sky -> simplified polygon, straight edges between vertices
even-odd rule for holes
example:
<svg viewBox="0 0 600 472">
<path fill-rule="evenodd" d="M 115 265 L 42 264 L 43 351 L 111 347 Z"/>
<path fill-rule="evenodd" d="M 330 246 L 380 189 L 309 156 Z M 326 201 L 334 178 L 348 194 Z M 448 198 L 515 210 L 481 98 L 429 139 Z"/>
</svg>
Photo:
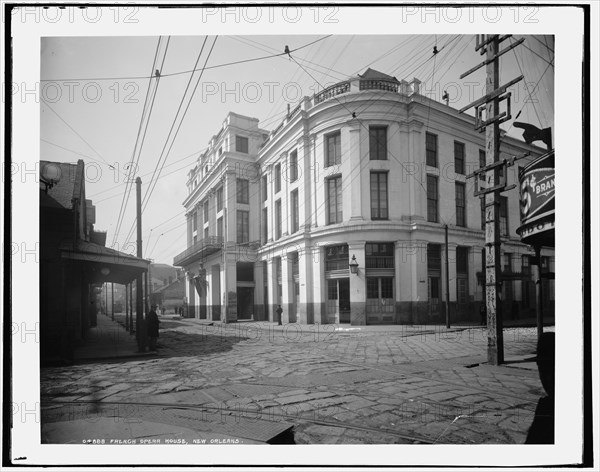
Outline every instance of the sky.
<svg viewBox="0 0 600 472">
<path fill-rule="evenodd" d="M 369 67 L 407 81 L 415 77 L 422 81 L 422 93 L 440 101 L 445 89 L 450 94 L 450 106 L 461 108 L 484 95 L 485 67 L 463 79 L 458 77 L 484 59 L 475 49 L 475 35 L 286 35 L 229 36 L 216 36 L 72 37 L 44 37 L 41 44 L 41 160 L 72 162 L 82 158 L 86 164 L 86 195 L 96 206 L 96 230 L 107 231 L 107 246 L 130 253 L 134 253 L 135 187 L 126 200 L 127 178 L 141 176 L 145 206 L 142 217 L 143 237 L 143 257 L 171 265 L 175 256 L 187 247 L 183 201 L 187 195 L 187 174 L 213 135 L 217 134 L 229 111 L 259 119 L 261 128 L 271 130 L 279 125 L 289 104 L 293 108 L 303 96 L 310 96 L 327 86 L 364 72 Z M 525 42 L 501 57 L 500 85 L 522 74 L 526 78 L 512 88 L 512 119 L 501 126 L 510 135 L 521 140 L 522 132 L 511 124 L 515 120 L 530 123 L 541 128 L 554 127 L 554 37 L 550 35 L 516 35 L 501 44 L 525 37 Z M 284 55 L 230 65 L 224 64 L 283 53 L 287 45 L 295 61 Z M 149 86 L 153 104 L 139 131 Z M 194 92 L 198 76 L 206 60 L 206 67 Z M 159 69 L 160 78 L 149 79 Z M 159 66 L 153 66 L 157 56 Z"/>
</svg>

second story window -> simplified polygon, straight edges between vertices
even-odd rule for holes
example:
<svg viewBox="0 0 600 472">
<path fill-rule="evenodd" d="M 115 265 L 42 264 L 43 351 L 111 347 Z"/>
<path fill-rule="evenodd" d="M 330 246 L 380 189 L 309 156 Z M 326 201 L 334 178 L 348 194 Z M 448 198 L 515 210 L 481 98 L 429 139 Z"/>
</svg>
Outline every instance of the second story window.
<svg viewBox="0 0 600 472">
<path fill-rule="evenodd" d="M 371 211 L 371 219 L 375 220 L 388 219 L 388 195 L 387 176 L 387 172 L 371 172 L 370 177 L 370 189 Z"/>
<path fill-rule="evenodd" d="M 341 176 L 338 176 L 327 179 L 326 184 L 327 193 L 326 197 L 327 207 L 327 224 L 341 223 L 343 218 L 342 191 L 342 180 Z"/>
<path fill-rule="evenodd" d="M 426 135 L 426 165 L 433 167 L 437 167 L 438 165 L 437 149 L 438 147 L 437 135 L 427 132 Z"/>
<path fill-rule="evenodd" d="M 236 152 L 245 153 L 247 154 L 249 152 L 248 141 L 248 137 L 236 136 Z"/>
<path fill-rule="evenodd" d="M 299 209 L 298 188 L 297 190 L 292 191 L 290 197 L 291 225 L 291 233 L 296 233 L 299 229 Z"/>
<path fill-rule="evenodd" d="M 222 238 L 223 236 L 223 217 L 221 217 L 217 219 L 217 237 Z"/>
<path fill-rule="evenodd" d="M 369 126 L 369 142 L 370 160 L 387 160 L 387 127 L 383 126 Z"/>
<path fill-rule="evenodd" d="M 209 202 L 210 201 L 206 200 L 203 205 L 204 221 L 204 223 L 207 223 L 209 220 Z"/>
<path fill-rule="evenodd" d="M 279 163 L 275 165 L 274 170 L 274 192 L 277 193 L 281 190 L 281 163 L 280 165 Z"/>
<path fill-rule="evenodd" d="M 196 231 L 197 229 L 197 212 L 195 212 L 193 213 L 192 222 L 192 231 Z"/>
<path fill-rule="evenodd" d="M 481 168 L 485 167 L 486 163 L 486 154 L 485 150 L 480 149 L 479 152 L 479 167 Z M 485 181 L 486 179 L 486 175 L 485 173 L 481 173 L 480 175 L 479 173 L 479 180 L 481 181 Z"/>
<path fill-rule="evenodd" d="M 341 164 L 341 134 L 339 131 L 325 136 L 325 167 Z"/>
<path fill-rule="evenodd" d="M 427 175 L 427 221 L 432 222 L 438 222 L 438 181 L 436 176 L 431 175 Z"/>
<path fill-rule="evenodd" d="M 237 203 L 248 204 L 249 202 L 249 181 L 245 179 L 240 179 L 238 178 L 236 182 L 237 192 Z"/>
<path fill-rule="evenodd" d="M 265 206 L 262 211 L 262 242 L 265 243 L 268 241 L 268 210 Z"/>
<path fill-rule="evenodd" d="M 249 242 L 249 211 L 237 210 L 237 242 L 241 244 L 241 243 L 245 243 Z"/>
<path fill-rule="evenodd" d="M 265 202 L 268 198 L 268 177 L 267 175 L 263 175 L 262 178 L 262 201 Z"/>
<path fill-rule="evenodd" d="M 454 141 L 454 159 L 455 173 L 463 175 L 465 174 L 465 144 L 457 141 Z"/>
<path fill-rule="evenodd" d="M 295 150 L 290 154 L 289 167 L 289 174 L 290 182 L 294 182 L 298 177 L 298 160 L 297 151 Z"/>
<path fill-rule="evenodd" d="M 216 196 L 217 212 L 221 211 L 223 208 L 223 187 L 220 187 L 216 192 Z"/>
<path fill-rule="evenodd" d="M 274 239 L 277 240 L 281 238 L 282 232 L 282 222 L 281 205 L 281 201 L 280 199 L 275 202 L 275 232 Z"/>
<path fill-rule="evenodd" d="M 465 183 L 455 182 L 455 199 L 456 221 L 456 225 L 464 227 L 466 226 L 466 212 L 465 189 Z"/>
<path fill-rule="evenodd" d="M 500 236 L 509 236 L 508 217 L 508 197 L 502 196 L 500 197 L 499 216 Z"/>
</svg>

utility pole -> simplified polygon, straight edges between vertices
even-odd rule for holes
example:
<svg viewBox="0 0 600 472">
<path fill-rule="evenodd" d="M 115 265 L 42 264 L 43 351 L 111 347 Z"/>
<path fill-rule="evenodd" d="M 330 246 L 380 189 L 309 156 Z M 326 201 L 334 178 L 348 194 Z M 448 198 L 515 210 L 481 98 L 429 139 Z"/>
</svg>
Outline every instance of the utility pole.
<svg viewBox="0 0 600 472">
<path fill-rule="evenodd" d="M 450 304 L 449 285 L 449 257 L 448 248 L 449 250 L 448 241 L 448 226 L 446 223 L 445 228 L 445 263 L 446 297 L 445 309 L 446 321 L 446 328 L 449 329 L 450 327 L 449 302 Z"/>
<path fill-rule="evenodd" d="M 144 340 L 142 329 L 143 319 L 143 277 L 141 273 L 136 280 L 136 336 L 139 352 L 144 352 L 145 349 Z M 137 225 L 137 257 L 142 258 L 142 228 L 141 191 L 141 186 L 142 182 L 140 177 L 137 177 L 135 181 L 136 185 L 136 217 Z"/>
<path fill-rule="evenodd" d="M 111 318 L 113 322 L 114 320 L 114 282 L 111 282 Z"/>
<path fill-rule="evenodd" d="M 510 107 L 510 92 L 505 93 L 509 87 L 523 79 L 523 75 L 499 87 L 499 57 L 523 42 L 522 38 L 499 52 L 499 43 L 511 35 L 477 35 L 476 50 L 481 50 L 480 54 L 486 54 L 486 60 L 459 76 L 461 79 L 482 67 L 486 66 L 486 95 L 460 110 L 459 114 L 470 108 L 475 107 L 476 128 L 481 132 L 485 130 L 486 164 L 468 177 L 475 178 L 475 196 L 483 196 L 485 204 L 485 274 L 488 345 L 487 355 L 488 363 L 498 365 L 504 363 L 503 328 L 502 313 L 497 311 L 500 305 L 501 272 L 500 263 L 500 224 L 499 220 L 500 200 L 500 192 L 514 187 L 506 188 L 506 181 L 500 182 L 499 171 L 506 166 L 506 161 L 499 161 L 500 147 L 500 124 L 511 118 Z M 486 175 L 486 188 L 481 191 L 477 188 L 480 172 Z M 500 102 L 507 101 L 507 111 L 500 113 Z M 481 119 L 485 111 L 485 120 Z"/>
</svg>

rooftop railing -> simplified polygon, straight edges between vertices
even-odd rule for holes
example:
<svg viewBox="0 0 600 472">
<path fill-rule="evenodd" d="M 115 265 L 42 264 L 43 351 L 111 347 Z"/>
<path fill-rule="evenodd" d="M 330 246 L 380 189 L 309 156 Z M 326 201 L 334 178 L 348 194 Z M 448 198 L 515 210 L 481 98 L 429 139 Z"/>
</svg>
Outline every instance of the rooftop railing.
<svg viewBox="0 0 600 472">
<path fill-rule="evenodd" d="M 350 81 L 345 81 L 333 85 L 325 89 L 319 93 L 314 96 L 314 103 L 315 105 L 341 94 L 348 93 L 350 90 Z"/>
</svg>

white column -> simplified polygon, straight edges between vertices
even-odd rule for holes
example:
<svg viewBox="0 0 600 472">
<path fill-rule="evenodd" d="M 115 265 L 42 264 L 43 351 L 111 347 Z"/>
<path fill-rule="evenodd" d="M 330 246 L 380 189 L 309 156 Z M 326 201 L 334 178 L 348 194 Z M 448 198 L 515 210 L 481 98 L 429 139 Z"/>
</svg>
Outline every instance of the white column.
<svg viewBox="0 0 600 472">
<path fill-rule="evenodd" d="M 263 261 L 255 261 L 254 264 L 254 281 L 255 285 L 254 294 L 254 321 L 261 321 L 265 319 L 264 314 L 265 305 L 267 302 L 264 298 L 264 278 L 266 275 L 263 270 Z"/>
<path fill-rule="evenodd" d="M 221 268 L 222 296 L 222 304 L 221 321 L 226 322 L 237 321 L 237 273 L 236 268 L 237 262 L 235 253 L 225 253 L 224 255 L 225 261 Z"/>
<path fill-rule="evenodd" d="M 293 282 L 290 280 L 292 277 L 291 263 L 287 253 L 283 253 L 281 257 L 281 273 L 282 277 L 281 279 L 282 291 L 281 304 L 283 311 L 282 318 L 282 322 L 286 324 L 290 323 L 291 295 L 291 286 Z"/>
<path fill-rule="evenodd" d="M 366 325 L 366 270 L 365 241 L 352 241 L 348 242 L 349 254 L 349 261 L 355 256 L 358 267 L 358 274 L 349 273 L 351 320 L 351 325 Z"/>
<path fill-rule="evenodd" d="M 276 316 L 274 312 L 276 308 L 277 294 L 277 284 L 274 263 L 272 256 L 267 261 L 267 273 L 266 275 L 268 283 L 268 298 L 267 302 L 269 306 L 268 310 L 269 314 L 269 321 L 276 321 Z"/>
</svg>

